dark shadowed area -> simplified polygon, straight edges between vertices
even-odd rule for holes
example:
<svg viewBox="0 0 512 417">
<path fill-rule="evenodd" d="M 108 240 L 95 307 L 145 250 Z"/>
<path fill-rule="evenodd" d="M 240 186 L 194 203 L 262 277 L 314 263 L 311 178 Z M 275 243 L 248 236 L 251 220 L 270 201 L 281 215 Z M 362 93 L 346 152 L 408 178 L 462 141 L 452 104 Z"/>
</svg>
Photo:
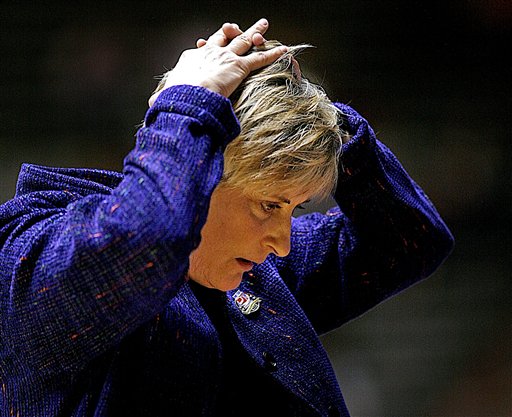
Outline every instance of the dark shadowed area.
<svg viewBox="0 0 512 417">
<path fill-rule="evenodd" d="M 334 364 L 348 407 L 354 417 L 497 417 L 512 416 L 512 378 L 511 227 L 511 66 L 508 61 L 512 23 L 512 2 L 504 0 L 458 0 L 446 2 L 394 1 L 265 1 L 255 2 L 235 1 L 69 2 L 0 2 L 0 203 L 13 196 L 20 163 L 122 169 L 123 158 L 134 144 L 134 136 L 147 108 L 147 99 L 158 81 L 154 78 L 173 66 L 182 50 L 194 47 L 196 38 L 208 36 L 227 20 L 246 27 L 261 16 L 270 19 L 268 36 L 288 44 L 311 43 L 316 47 L 303 53 L 299 60 L 307 77 L 323 85 L 332 100 L 347 102 L 369 119 L 380 140 L 387 144 L 434 202 L 457 238 L 453 254 L 433 276 L 322 339 Z M 309 207 L 310 210 L 325 210 L 331 201 Z"/>
</svg>

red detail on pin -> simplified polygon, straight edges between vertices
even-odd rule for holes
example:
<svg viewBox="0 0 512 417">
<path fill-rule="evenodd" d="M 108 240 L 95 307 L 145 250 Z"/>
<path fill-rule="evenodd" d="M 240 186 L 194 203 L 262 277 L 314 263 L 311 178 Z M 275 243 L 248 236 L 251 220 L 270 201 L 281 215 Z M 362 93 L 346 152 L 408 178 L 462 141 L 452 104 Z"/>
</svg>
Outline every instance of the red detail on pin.
<svg viewBox="0 0 512 417">
<path fill-rule="evenodd" d="M 255 296 L 251 294 L 246 293 L 240 290 L 237 290 L 233 297 L 236 305 L 240 310 L 243 314 L 247 315 L 252 313 L 258 310 L 260 306 L 261 302 L 261 298 Z"/>
</svg>

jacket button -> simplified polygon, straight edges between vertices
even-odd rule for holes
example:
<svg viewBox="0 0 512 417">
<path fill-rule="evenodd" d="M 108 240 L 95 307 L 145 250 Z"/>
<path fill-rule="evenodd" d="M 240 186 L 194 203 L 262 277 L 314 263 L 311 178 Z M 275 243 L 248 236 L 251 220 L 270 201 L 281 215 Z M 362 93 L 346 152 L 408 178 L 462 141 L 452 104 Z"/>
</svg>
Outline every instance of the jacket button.
<svg viewBox="0 0 512 417">
<path fill-rule="evenodd" d="M 331 405 L 331 406 L 328 407 L 328 417 L 340 417 L 340 415 L 339 411 L 336 407 Z"/>
<path fill-rule="evenodd" d="M 264 359 L 264 365 L 266 370 L 270 372 L 273 372 L 277 370 L 277 363 L 274 357 L 271 353 L 265 351 L 262 355 Z"/>
</svg>

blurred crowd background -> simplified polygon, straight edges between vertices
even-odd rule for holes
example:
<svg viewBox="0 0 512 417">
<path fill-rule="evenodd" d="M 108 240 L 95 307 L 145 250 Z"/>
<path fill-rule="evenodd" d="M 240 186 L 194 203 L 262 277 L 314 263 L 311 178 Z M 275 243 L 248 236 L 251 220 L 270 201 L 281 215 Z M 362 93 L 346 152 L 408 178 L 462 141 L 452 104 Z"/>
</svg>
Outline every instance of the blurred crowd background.
<svg viewBox="0 0 512 417">
<path fill-rule="evenodd" d="M 103 168 L 121 170 L 123 158 L 134 145 L 134 136 L 147 108 L 147 99 L 158 81 L 154 78 L 173 66 L 182 50 L 194 47 L 196 38 L 208 36 L 227 20 L 246 27 L 261 16 L 270 19 L 268 37 L 290 44 L 311 43 L 316 47 L 303 53 L 299 60 L 307 77 L 323 86 L 332 100 L 347 102 L 369 119 L 380 140 L 387 144 L 432 199 L 456 237 L 455 251 L 433 276 L 321 339 L 333 361 L 347 404 L 354 417 L 497 417 L 512 416 L 512 379 L 511 232 L 510 154 L 511 148 L 511 50 L 512 2 L 507 0 L 397 1 L 341 0 L 249 1 L 153 1 L 131 2 L 51 1 L 42 2 L 0 1 L 0 203 L 13 197 L 18 171 L 23 162 L 49 165 Z M 325 210 L 329 202 L 311 206 L 309 210 Z"/>
</svg>

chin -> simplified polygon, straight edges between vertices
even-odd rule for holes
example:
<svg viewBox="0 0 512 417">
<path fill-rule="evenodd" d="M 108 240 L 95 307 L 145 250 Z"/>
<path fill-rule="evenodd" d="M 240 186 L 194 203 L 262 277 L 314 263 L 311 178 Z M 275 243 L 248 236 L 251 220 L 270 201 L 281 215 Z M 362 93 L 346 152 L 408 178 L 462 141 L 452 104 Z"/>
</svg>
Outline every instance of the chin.
<svg viewBox="0 0 512 417">
<path fill-rule="evenodd" d="M 213 287 L 221 291 L 227 292 L 228 291 L 238 288 L 242 280 L 242 276 L 240 274 L 240 276 L 234 279 L 230 279 L 230 280 L 226 279 L 215 283 Z"/>
<path fill-rule="evenodd" d="M 231 273 L 226 273 L 226 268 L 210 268 L 210 271 L 206 273 L 200 270 L 191 268 L 188 274 L 191 279 L 205 287 L 214 289 L 225 292 L 238 288 L 243 278 L 243 271 L 231 271 Z"/>
</svg>

